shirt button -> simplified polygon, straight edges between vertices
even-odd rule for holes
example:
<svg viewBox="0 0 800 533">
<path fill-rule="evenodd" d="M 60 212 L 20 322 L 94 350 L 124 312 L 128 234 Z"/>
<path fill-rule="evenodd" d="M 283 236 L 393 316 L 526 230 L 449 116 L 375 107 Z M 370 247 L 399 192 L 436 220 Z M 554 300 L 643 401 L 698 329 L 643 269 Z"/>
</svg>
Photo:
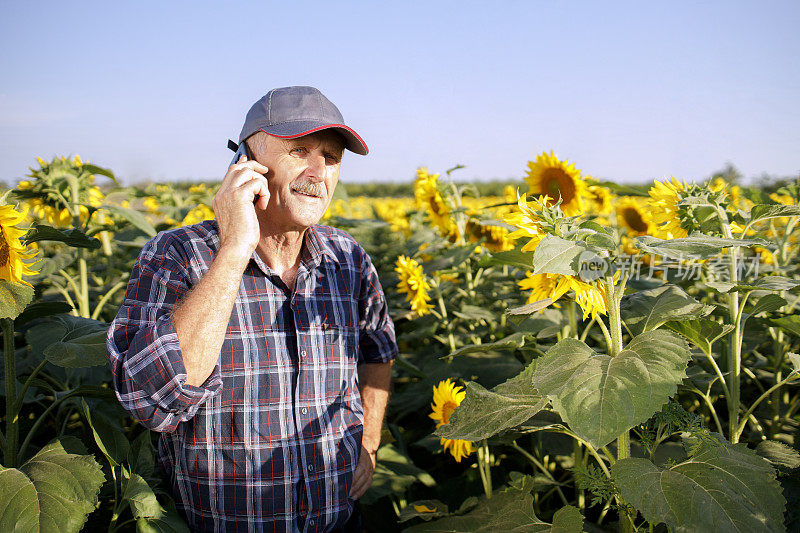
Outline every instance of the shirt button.
<svg viewBox="0 0 800 533">
<path fill-rule="evenodd" d="M 304 350 L 302 350 L 300 354 L 301 356 L 305 357 L 306 355 L 306 351 Z"/>
<path fill-rule="evenodd" d="M 306 415 L 308 411 L 307 408 L 303 407 L 302 409 L 301 407 L 301 413 L 304 415 Z"/>
<path fill-rule="evenodd" d="M 308 466 L 308 471 L 311 472 L 314 470 L 314 466 L 310 464 Z"/>
<path fill-rule="evenodd" d="M 312 519 L 309 520 L 309 525 L 312 526 L 314 525 L 314 520 Z"/>
</svg>

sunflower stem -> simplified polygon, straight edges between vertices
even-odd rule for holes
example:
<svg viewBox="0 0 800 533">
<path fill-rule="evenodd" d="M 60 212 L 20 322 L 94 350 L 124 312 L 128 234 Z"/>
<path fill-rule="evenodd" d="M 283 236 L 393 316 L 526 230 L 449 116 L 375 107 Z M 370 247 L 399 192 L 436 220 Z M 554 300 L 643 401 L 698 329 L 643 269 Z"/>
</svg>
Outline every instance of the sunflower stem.
<svg viewBox="0 0 800 533">
<path fill-rule="evenodd" d="M 567 305 L 568 315 L 569 331 L 568 336 L 571 338 L 578 338 L 577 323 L 576 309 L 576 305 L 575 301 L 570 301 Z"/>
<path fill-rule="evenodd" d="M 452 353 L 456 351 L 455 340 L 452 329 L 452 325 L 448 318 L 446 306 L 440 290 L 438 281 L 434 280 L 432 284 L 436 292 L 437 299 L 442 317 L 442 321 L 446 323 L 446 327 L 448 332 L 448 339 L 451 355 L 451 361 L 452 359 Z"/>
<path fill-rule="evenodd" d="M 491 474 L 489 462 L 489 450 L 487 440 L 483 438 L 477 451 L 479 473 L 480 473 L 485 495 L 487 499 L 490 499 L 492 495 L 491 478 Z"/>
<path fill-rule="evenodd" d="M 90 318 L 88 291 L 88 270 L 85 249 L 79 248 L 77 252 L 78 253 L 80 281 L 79 291 L 77 297 L 79 307 L 78 311 L 80 316 L 86 318 Z M 76 227 L 80 226 L 80 184 L 76 178 L 70 176 L 68 180 L 70 188 L 71 200 L 73 211 L 73 225 Z"/>
<path fill-rule="evenodd" d="M 728 368 L 730 375 L 729 385 L 728 412 L 729 418 L 728 425 L 730 442 L 736 444 L 739 438 L 738 430 L 739 422 L 740 394 L 742 329 L 741 331 L 741 311 L 738 291 L 733 290 L 727 295 L 729 316 L 734 328 L 730 335 L 729 341 Z M 729 282 L 735 285 L 738 281 L 737 255 L 738 247 L 731 247 L 729 254 Z M 717 205 L 717 210 L 720 222 L 720 226 L 725 237 L 733 239 L 727 215 L 721 207 Z"/>
<path fill-rule="evenodd" d="M 620 309 L 620 304 L 624 287 L 624 281 L 621 285 L 622 288 L 615 290 L 613 278 L 607 277 L 604 282 L 607 297 L 610 328 L 611 343 L 609 356 L 613 358 L 619 355 L 622 350 L 622 323 Z M 618 436 L 617 441 L 617 461 L 630 457 L 630 440 L 629 429 Z M 620 533 L 629 533 L 633 531 L 633 523 L 630 517 L 623 511 L 620 512 L 619 529 Z M 621 510 L 626 508 L 625 503 L 620 498 L 619 502 Z"/>
<path fill-rule="evenodd" d="M 14 349 L 14 324 L 12 318 L 2 318 L 2 325 L 4 346 L 6 397 L 6 434 L 4 456 L 4 467 L 14 469 L 17 465 L 17 456 L 19 435 L 16 382 L 16 365 Z"/>
</svg>

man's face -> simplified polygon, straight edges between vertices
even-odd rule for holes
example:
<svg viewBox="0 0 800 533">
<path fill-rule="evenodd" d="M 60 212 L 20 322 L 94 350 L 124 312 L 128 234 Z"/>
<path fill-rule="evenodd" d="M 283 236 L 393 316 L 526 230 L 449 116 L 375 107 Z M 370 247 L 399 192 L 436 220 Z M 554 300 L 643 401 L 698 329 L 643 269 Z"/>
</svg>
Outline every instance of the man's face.
<svg viewBox="0 0 800 533">
<path fill-rule="evenodd" d="M 268 226 L 284 231 L 302 230 L 319 222 L 330 204 L 337 183 L 344 144 L 338 134 L 332 131 L 325 130 L 293 139 L 283 139 L 260 132 L 256 134 L 261 137 L 250 142 L 255 159 L 269 168 L 267 176 L 269 185 L 270 197 L 267 209 L 260 215 Z"/>
</svg>

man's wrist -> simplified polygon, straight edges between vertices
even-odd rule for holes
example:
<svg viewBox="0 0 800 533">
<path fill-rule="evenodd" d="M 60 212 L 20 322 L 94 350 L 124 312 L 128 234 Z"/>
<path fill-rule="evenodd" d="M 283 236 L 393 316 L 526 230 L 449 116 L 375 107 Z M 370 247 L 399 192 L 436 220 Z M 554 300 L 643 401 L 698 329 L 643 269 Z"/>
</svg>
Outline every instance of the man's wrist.
<svg viewBox="0 0 800 533">
<path fill-rule="evenodd" d="M 368 441 L 364 441 L 362 438 L 362 446 L 365 450 L 371 454 L 376 454 L 378 449 L 380 446 L 380 442 Z"/>
<path fill-rule="evenodd" d="M 240 270 L 243 272 L 252 257 L 252 252 L 247 253 L 247 249 L 240 247 L 229 246 L 221 246 L 215 258 L 215 262 L 220 262 L 232 270 Z"/>
</svg>

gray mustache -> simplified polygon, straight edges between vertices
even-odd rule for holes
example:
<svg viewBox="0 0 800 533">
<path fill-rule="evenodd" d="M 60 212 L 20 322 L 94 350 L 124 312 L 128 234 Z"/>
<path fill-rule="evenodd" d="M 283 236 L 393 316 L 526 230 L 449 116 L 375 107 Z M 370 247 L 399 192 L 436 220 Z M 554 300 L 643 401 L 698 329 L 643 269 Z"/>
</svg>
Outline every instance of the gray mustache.
<svg viewBox="0 0 800 533">
<path fill-rule="evenodd" d="M 326 188 L 322 182 L 314 182 L 306 181 L 301 183 L 295 184 L 292 187 L 293 190 L 309 195 L 321 198 L 325 198 Z"/>
</svg>

